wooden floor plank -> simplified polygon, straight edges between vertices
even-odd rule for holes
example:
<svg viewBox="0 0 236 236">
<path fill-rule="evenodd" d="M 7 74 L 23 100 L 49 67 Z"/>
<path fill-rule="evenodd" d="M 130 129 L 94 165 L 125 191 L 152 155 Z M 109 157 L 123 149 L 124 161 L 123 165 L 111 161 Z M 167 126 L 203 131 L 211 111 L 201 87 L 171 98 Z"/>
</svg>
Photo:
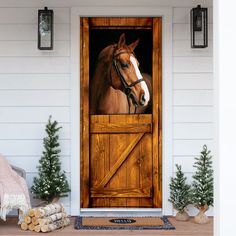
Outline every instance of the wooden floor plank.
<svg viewBox="0 0 236 236">
<path fill-rule="evenodd" d="M 210 223 L 204 225 L 200 225 L 193 222 L 193 218 L 188 222 L 179 222 L 175 220 L 175 219 L 171 217 L 169 219 L 176 228 L 176 230 L 148 230 L 144 231 L 140 230 L 127 231 L 123 230 L 116 231 L 104 230 L 86 230 L 82 231 L 78 230 L 74 230 L 74 222 L 75 218 L 72 218 L 72 222 L 70 226 L 66 227 L 63 229 L 54 231 L 49 234 L 51 236 L 58 236 L 62 235 L 71 236 L 81 235 L 88 236 L 94 235 L 95 236 L 107 235 L 126 236 L 142 235 L 149 236 L 162 236 L 166 235 L 173 236 L 213 236 L 213 217 L 210 218 Z M 39 234 L 34 232 L 26 231 L 22 231 L 17 224 L 17 218 L 8 218 L 6 223 L 0 220 L 0 235 L 16 236 L 17 235 L 38 236 Z"/>
</svg>

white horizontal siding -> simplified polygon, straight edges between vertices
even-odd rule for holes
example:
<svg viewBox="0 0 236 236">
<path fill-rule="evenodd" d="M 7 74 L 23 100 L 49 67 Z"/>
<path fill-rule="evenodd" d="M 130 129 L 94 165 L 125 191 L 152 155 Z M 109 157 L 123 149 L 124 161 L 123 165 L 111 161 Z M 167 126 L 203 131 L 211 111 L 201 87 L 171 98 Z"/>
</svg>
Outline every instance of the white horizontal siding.
<svg viewBox="0 0 236 236">
<path fill-rule="evenodd" d="M 37 24 L 38 18 L 38 12 L 39 8 L 32 8 L 26 7 L 28 8 L 0 8 L 0 24 L 29 24 L 29 23 L 33 24 Z M 69 8 L 59 8 L 53 7 L 54 15 L 54 23 L 61 23 L 65 24 L 65 23 L 69 24 L 70 22 L 70 12 Z"/>
<path fill-rule="evenodd" d="M 19 140 L 21 139 L 15 140 L 10 140 L 6 139 L 4 140 L 0 140 L 0 145 L 1 149 L 0 153 L 5 156 L 38 156 L 42 155 L 43 147 L 43 140 Z M 60 143 L 61 155 L 68 156 L 70 156 L 70 144 L 71 146 L 70 140 L 60 140 Z M 39 163 L 35 163 L 36 165 Z"/>
<path fill-rule="evenodd" d="M 44 123 L 48 120 L 49 114 L 52 115 L 52 119 L 57 118 L 58 123 L 69 123 L 70 121 L 70 107 L 1 107 L 0 110 L 0 123 L 30 123 L 28 124 L 37 123 Z"/>
<path fill-rule="evenodd" d="M 190 33 L 190 24 L 188 23 L 183 23 L 179 24 L 175 23 L 177 24 L 173 24 L 173 39 L 176 40 L 189 40 L 190 43 L 191 34 Z M 213 24 L 208 24 L 208 38 L 209 40 L 213 40 Z"/>
<path fill-rule="evenodd" d="M 206 73 L 209 72 L 213 72 L 213 58 L 211 57 L 174 57 L 173 60 L 173 72 L 176 73 L 197 73 L 202 72 Z"/>
<path fill-rule="evenodd" d="M 175 7 L 173 11 L 173 23 L 190 23 L 190 12 L 192 8 L 188 7 Z M 212 7 L 208 7 L 208 23 L 213 23 L 213 9 Z M 201 6 L 204 7 L 206 7 L 205 6 L 204 2 Z"/>
<path fill-rule="evenodd" d="M 20 74 L 0 74 L 0 90 L 52 90 L 69 90 L 70 88 L 70 74 L 27 74 L 24 73 Z"/>
<path fill-rule="evenodd" d="M 92 6 L 90 7 L 98 6 L 102 7 L 103 6 L 128 6 L 133 8 L 135 6 L 148 6 L 153 7 L 151 6 L 168 7 L 195 7 L 197 3 L 196 2 L 195 0 L 164 0 L 166 1 L 160 0 L 151 0 L 147 1 L 139 0 L 128 0 L 130 1 L 124 0 L 117 1 L 103 0 L 96 1 L 94 0 L 69 0 L 65 1 L 59 0 L 47 0 L 47 6 L 52 7 L 56 7 L 54 6 L 61 7 L 84 6 Z M 20 7 L 18 8 L 25 7 L 44 7 L 44 3 L 40 1 L 24 0 L 6 0 L 0 2 L 0 6 L 3 7 Z M 200 0 L 202 1 L 198 1 L 198 3 L 208 7 L 212 7 L 212 0 Z"/>
<path fill-rule="evenodd" d="M 213 91 L 211 90 L 175 90 L 173 93 L 173 102 L 174 106 L 212 106 L 213 104 Z"/>
<path fill-rule="evenodd" d="M 50 57 L 45 57 L 0 57 L 0 73 L 52 73 L 70 73 L 70 58 L 68 57 Z"/>
<path fill-rule="evenodd" d="M 211 57 L 213 52 L 213 41 L 211 40 L 208 41 L 208 46 L 207 48 L 199 49 L 194 49 L 190 47 L 191 42 L 189 41 L 191 40 L 177 40 L 173 42 L 173 56 L 176 57 Z"/>
<path fill-rule="evenodd" d="M 213 116 L 213 111 L 214 111 L 213 107 L 195 107 L 191 106 L 187 107 L 179 107 L 177 106 L 173 108 L 174 118 L 174 123 L 212 123 L 214 119 Z"/>
<path fill-rule="evenodd" d="M 208 8 L 208 43 L 209 47 L 202 49 L 192 49 L 190 45 L 190 11 L 191 7 L 177 7 L 173 9 L 173 156 L 174 164 L 180 164 L 187 178 L 188 183 L 191 183 L 193 174 L 195 170 L 193 167 L 195 161 L 194 158 L 199 155 L 205 143 L 211 151 L 214 146 L 214 130 L 213 83 L 213 13 L 213 8 Z M 189 206 L 189 211 L 190 215 L 196 215 L 197 211 L 193 206 Z M 213 210 L 212 208 L 208 212 L 209 216 L 213 214 Z M 173 174 L 177 171 L 174 167 Z M 201 6 L 205 7 L 203 2 Z"/>
<path fill-rule="evenodd" d="M 29 173 L 37 173 L 37 165 L 35 165 L 35 163 L 39 163 L 39 158 L 40 160 L 41 156 L 7 156 L 8 161 L 13 165 L 19 166 Z M 60 156 L 61 167 L 65 172 L 70 173 L 70 157 L 68 156 Z"/>
<path fill-rule="evenodd" d="M 16 140 L 20 139 L 29 140 L 39 140 L 43 139 L 46 135 L 45 129 L 46 123 L 39 124 L 33 123 L 34 124 L 28 123 L 18 123 L 0 123 L 0 131 L 1 129 L 0 135 L 0 139 L 4 140 L 5 139 L 12 139 Z M 64 126 L 63 127 L 59 132 L 60 139 L 70 139 L 70 126 L 69 124 L 61 123 L 60 125 Z"/>
<path fill-rule="evenodd" d="M 173 155 L 176 156 L 186 156 L 199 155 L 200 151 L 201 151 L 204 144 L 206 144 L 210 151 L 213 147 L 213 138 L 212 140 L 206 139 L 208 140 L 200 139 L 195 139 L 197 140 L 189 139 L 184 139 L 182 140 L 174 140 L 173 145 Z"/>
<path fill-rule="evenodd" d="M 1 32 L 0 36 L 0 40 L 13 41 L 19 41 L 23 40 L 28 41 L 33 41 L 37 40 L 37 24 L 31 24 L 29 21 L 29 24 L 0 24 L 0 32 Z M 70 24 L 64 23 L 66 24 L 55 24 L 54 27 L 54 35 L 55 41 L 61 40 L 66 41 L 70 40 Z"/>
<path fill-rule="evenodd" d="M 37 166 L 43 150 L 43 139 L 46 135 L 45 128 L 49 115 L 58 122 L 63 127 L 60 131 L 59 138 L 61 153 L 60 159 L 62 164 L 62 170 L 65 170 L 70 184 L 70 146 L 71 142 L 70 127 L 70 27 L 70 8 L 53 8 L 54 12 L 54 51 L 41 51 L 37 49 L 37 7 L 15 8 L 9 8 L 0 8 L 0 116 L 0 152 L 8 159 L 11 164 L 18 166 L 26 170 L 28 188 L 32 185 L 33 177 L 37 175 Z M 70 196 L 62 200 L 68 212 L 70 214 Z M 33 206 L 36 202 L 32 197 L 32 199 Z"/>
<path fill-rule="evenodd" d="M 52 51 L 43 52 L 37 49 L 37 41 L 1 41 L 0 46 L 0 57 L 28 57 L 26 56 L 33 57 L 43 57 L 47 56 L 52 57 L 50 56 L 57 57 L 62 57 L 66 56 L 69 57 L 70 55 L 70 45 L 69 41 L 56 41 L 54 44 L 54 50 Z"/>
<path fill-rule="evenodd" d="M 80 1 L 72 0 L 65 1 L 59 0 L 48 0 L 46 5 L 54 10 L 55 20 L 54 51 L 38 51 L 37 46 L 37 10 L 44 7 L 40 1 L 18 0 L 0 1 L 0 140 L 0 151 L 13 164 L 23 168 L 27 171 L 27 177 L 28 187 L 32 185 L 33 177 L 37 175 L 36 167 L 43 150 L 43 139 L 45 135 L 44 128 L 50 114 L 64 127 L 60 134 L 60 141 L 62 169 L 66 171 L 70 183 L 70 146 L 71 142 L 70 125 L 71 111 L 70 94 L 70 75 L 71 71 L 70 50 L 70 6 L 106 6 L 125 5 L 129 7 L 138 6 L 164 6 L 173 7 L 173 125 L 173 157 L 174 163 L 181 164 L 190 183 L 193 170 L 192 165 L 195 156 L 199 155 L 203 145 L 207 144 L 209 148 L 213 148 L 214 139 L 213 134 L 213 66 L 212 51 L 213 39 L 212 0 L 202 1 L 202 6 L 209 6 L 209 47 L 205 49 L 190 49 L 190 34 L 189 15 L 191 7 L 196 6 L 195 0 L 165 0 L 151 0 L 144 4 L 141 0 L 136 0 L 116 2 L 107 0 L 96 1 L 92 0 L 84 0 Z M 62 200 L 70 213 L 70 196 Z M 190 208 L 190 212 L 194 213 L 196 209 Z"/>
<path fill-rule="evenodd" d="M 201 90 L 209 89 L 213 89 L 213 73 L 204 73 L 199 72 L 195 73 L 174 73 L 173 76 L 173 86 L 174 90 L 182 89 L 183 90 L 190 90 L 203 89 Z"/>
<path fill-rule="evenodd" d="M 213 123 L 177 123 L 179 124 L 174 124 L 174 128 L 173 137 L 175 139 L 188 139 L 186 140 L 193 139 L 203 139 L 201 140 L 208 139 L 213 139 L 213 132 L 214 130 Z"/>
<path fill-rule="evenodd" d="M 70 94 L 69 90 L 2 90 L 0 94 L 0 106 L 69 106 L 70 104 Z"/>
</svg>

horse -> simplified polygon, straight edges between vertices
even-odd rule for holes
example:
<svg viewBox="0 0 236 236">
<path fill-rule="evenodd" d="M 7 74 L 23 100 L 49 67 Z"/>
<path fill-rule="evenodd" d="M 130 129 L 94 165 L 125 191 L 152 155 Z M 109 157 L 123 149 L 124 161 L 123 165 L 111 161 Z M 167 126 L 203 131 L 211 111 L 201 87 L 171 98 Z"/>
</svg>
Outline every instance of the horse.
<svg viewBox="0 0 236 236">
<path fill-rule="evenodd" d="M 127 46 L 126 43 L 125 34 L 122 34 L 119 39 L 118 43 L 110 45 L 104 48 L 99 54 L 90 88 L 90 114 L 139 114 L 144 113 L 151 109 L 152 90 L 151 81 L 151 76 L 140 72 L 139 67 L 139 63 L 134 53 L 134 49 L 138 46 L 139 39 Z"/>
</svg>

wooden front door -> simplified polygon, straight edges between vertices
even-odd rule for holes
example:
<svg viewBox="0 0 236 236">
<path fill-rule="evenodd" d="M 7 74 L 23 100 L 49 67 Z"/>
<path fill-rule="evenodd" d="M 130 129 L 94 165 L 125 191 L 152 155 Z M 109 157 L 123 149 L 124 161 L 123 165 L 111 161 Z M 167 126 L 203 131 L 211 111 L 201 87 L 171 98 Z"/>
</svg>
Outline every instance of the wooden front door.
<svg viewBox="0 0 236 236">
<path fill-rule="evenodd" d="M 81 151 L 81 208 L 93 208 L 97 207 L 108 208 L 108 207 L 161 208 L 162 204 L 162 188 L 161 137 L 161 73 L 161 18 L 81 18 L 80 43 L 80 53 L 81 59 L 80 63 L 81 105 L 81 141 L 80 145 Z M 89 66 L 89 59 L 90 53 L 89 40 L 90 30 L 94 28 L 101 29 L 144 29 L 152 31 L 152 76 L 153 102 L 151 114 L 104 115 L 90 115 L 89 108 L 89 83 L 90 79 Z"/>
</svg>

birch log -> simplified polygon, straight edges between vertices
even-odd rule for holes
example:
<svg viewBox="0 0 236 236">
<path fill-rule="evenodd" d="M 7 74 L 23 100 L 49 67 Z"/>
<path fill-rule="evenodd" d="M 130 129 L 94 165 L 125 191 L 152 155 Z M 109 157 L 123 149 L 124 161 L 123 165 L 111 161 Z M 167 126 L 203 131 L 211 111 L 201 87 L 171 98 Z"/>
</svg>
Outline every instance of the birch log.
<svg viewBox="0 0 236 236">
<path fill-rule="evenodd" d="M 26 222 L 22 222 L 21 225 L 21 229 L 25 231 L 28 230 L 28 224 Z"/>
<path fill-rule="evenodd" d="M 47 233 L 45 232 L 50 232 L 63 227 L 66 226 L 68 226 L 70 223 L 70 219 L 68 218 L 67 218 L 60 220 L 56 221 L 51 224 L 48 225 L 44 225 L 41 227 L 41 231 Z"/>
<path fill-rule="evenodd" d="M 35 209 L 34 213 L 36 218 L 40 218 L 48 216 L 56 213 L 63 212 L 64 212 L 64 208 L 62 204 L 58 203 L 53 203 L 55 204 L 50 204 L 44 207 L 40 207 L 36 209 Z"/>
<path fill-rule="evenodd" d="M 35 209 L 30 209 L 28 214 L 30 217 L 34 217 L 35 215 L 35 211 L 34 213 Z"/>
<path fill-rule="evenodd" d="M 24 218 L 24 222 L 28 224 L 32 223 L 31 222 L 31 217 L 29 216 L 25 216 Z"/>
<path fill-rule="evenodd" d="M 40 225 L 36 225 L 34 229 L 34 231 L 39 233 L 41 230 L 41 226 Z"/>
<path fill-rule="evenodd" d="M 66 218 L 66 213 L 62 212 L 58 213 L 57 213 L 44 218 L 39 218 L 38 221 L 39 225 L 41 226 L 50 224 L 56 221 L 60 220 L 64 218 Z"/>
<path fill-rule="evenodd" d="M 35 225 L 32 223 L 28 225 L 28 227 L 30 231 L 34 231 Z"/>
</svg>

